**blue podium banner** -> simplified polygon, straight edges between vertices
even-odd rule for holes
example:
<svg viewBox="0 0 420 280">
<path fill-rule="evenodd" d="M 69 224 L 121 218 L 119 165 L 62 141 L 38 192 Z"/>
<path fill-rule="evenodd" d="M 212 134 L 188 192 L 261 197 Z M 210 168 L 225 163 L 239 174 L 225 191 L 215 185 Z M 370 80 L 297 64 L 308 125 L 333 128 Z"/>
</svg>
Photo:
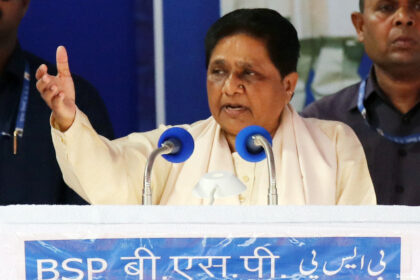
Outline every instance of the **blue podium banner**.
<svg viewBox="0 0 420 280">
<path fill-rule="evenodd" d="M 185 279 L 325 279 L 331 280 L 366 279 L 400 279 L 401 248 L 401 238 L 393 237 L 330 237 L 308 238 L 264 238 L 249 237 L 245 238 L 134 238 L 112 239 L 60 240 L 25 241 L 26 280 L 96 279 L 128 279 L 157 279 L 162 280 Z"/>
</svg>

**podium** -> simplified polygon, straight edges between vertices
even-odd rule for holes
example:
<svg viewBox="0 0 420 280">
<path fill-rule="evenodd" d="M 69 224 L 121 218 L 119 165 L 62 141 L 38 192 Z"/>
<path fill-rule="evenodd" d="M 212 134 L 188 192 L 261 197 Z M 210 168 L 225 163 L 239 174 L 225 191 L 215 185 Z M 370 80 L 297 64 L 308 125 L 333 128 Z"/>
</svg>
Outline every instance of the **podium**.
<svg viewBox="0 0 420 280">
<path fill-rule="evenodd" d="M 134 206 L 28 206 L 0 206 L 0 273 L 3 279 L 49 280 L 54 279 L 290 279 L 420 279 L 420 208 L 397 206 Z"/>
</svg>

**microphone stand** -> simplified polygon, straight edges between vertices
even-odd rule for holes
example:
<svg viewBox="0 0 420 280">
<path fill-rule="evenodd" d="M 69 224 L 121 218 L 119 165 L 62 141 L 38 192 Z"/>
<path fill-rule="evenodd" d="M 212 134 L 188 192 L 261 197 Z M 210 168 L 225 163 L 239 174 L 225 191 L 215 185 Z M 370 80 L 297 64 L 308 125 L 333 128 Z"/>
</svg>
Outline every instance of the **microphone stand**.
<svg viewBox="0 0 420 280">
<path fill-rule="evenodd" d="M 175 147 L 174 143 L 170 141 L 164 141 L 166 142 L 162 143 L 161 147 L 153 151 L 150 155 L 147 160 L 146 165 L 144 172 L 143 184 L 144 186 L 142 194 L 142 204 L 145 205 L 152 205 L 152 201 L 151 178 L 151 173 L 154 162 L 157 156 L 158 156 L 162 154 L 167 154 L 172 153 L 172 152 Z"/>
<path fill-rule="evenodd" d="M 266 155 L 267 159 L 268 169 L 269 178 L 268 201 L 268 205 L 278 205 L 278 197 L 276 184 L 275 169 L 275 165 L 273 152 L 270 144 L 266 138 L 260 135 L 255 135 L 251 137 L 254 142 L 254 144 L 258 146 L 262 146 Z"/>
</svg>

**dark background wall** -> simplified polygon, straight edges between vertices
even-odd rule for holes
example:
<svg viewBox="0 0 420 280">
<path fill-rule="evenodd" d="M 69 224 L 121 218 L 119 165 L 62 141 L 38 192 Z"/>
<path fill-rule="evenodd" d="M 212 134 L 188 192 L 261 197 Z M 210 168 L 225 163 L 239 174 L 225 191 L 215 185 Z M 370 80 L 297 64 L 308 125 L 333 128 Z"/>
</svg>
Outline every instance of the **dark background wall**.
<svg viewBox="0 0 420 280">
<path fill-rule="evenodd" d="M 166 116 L 167 122 L 173 124 L 188 123 L 209 117 L 210 113 L 208 108 L 206 88 L 206 79 L 205 56 L 204 39 L 208 28 L 220 17 L 220 4 L 218 0 L 201 0 L 197 1 L 185 0 L 164 0 L 163 10 L 164 26 L 165 52 L 165 78 L 166 108 Z"/>
<path fill-rule="evenodd" d="M 155 93 L 153 13 L 153 0 L 71 0 L 49 1 L 32 0 L 28 11 L 21 25 L 19 36 L 22 47 L 52 62 L 55 61 L 56 46 L 63 45 L 68 48 L 71 71 L 87 79 L 98 89 L 106 104 L 117 136 L 122 136 L 135 131 L 143 131 L 152 129 L 156 127 Z M 160 75 L 165 75 L 166 124 L 189 123 L 209 116 L 205 83 L 204 46 L 203 41 L 208 27 L 219 17 L 220 9 L 219 1 L 211 0 L 192 1 L 188 0 L 162 0 L 165 70 Z"/>
<path fill-rule="evenodd" d="M 54 63 L 56 46 L 63 45 L 68 48 L 71 71 L 82 76 L 91 82 L 99 91 L 109 111 L 117 136 L 123 135 L 138 129 L 138 109 L 136 105 L 138 101 L 136 78 L 135 2 L 131 0 L 112 1 L 108 0 L 71 0 L 49 1 L 32 0 L 29 8 L 20 28 L 19 37 L 22 47 Z"/>
</svg>

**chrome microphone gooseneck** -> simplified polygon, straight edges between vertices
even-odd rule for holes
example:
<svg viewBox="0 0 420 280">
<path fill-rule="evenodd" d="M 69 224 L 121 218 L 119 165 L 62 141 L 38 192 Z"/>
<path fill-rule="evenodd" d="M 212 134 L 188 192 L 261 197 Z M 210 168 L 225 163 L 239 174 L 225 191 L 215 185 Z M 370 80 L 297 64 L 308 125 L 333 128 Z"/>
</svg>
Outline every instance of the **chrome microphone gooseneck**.
<svg viewBox="0 0 420 280">
<path fill-rule="evenodd" d="M 278 205 L 278 197 L 276 184 L 275 167 L 274 157 L 272 149 L 270 144 L 266 138 L 260 135 L 253 135 L 251 138 L 256 146 L 260 146 L 263 147 L 265 153 L 267 158 L 268 170 L 269 179 L 268 200 L 268 205 Z"/>
<path fill-rule="evenodd" d="M 142 205 L 152 205 L 153 201 L 152 197 L 151 180 L 152 167 L 156 158 L 160 155 L 169 162 L 174 163 L 180 163 L 185 161 L 192 155 L 194 148 L 194 140 L 191 134 L 186 129 L 179 127 L 172 127 L 164 131 L 160 137 L 157 144 L 158 144 L 156 149 L 152 151 L 147 160 L 144 172 L 143 182 L 142 199 Z"/>
<path fill-rule="evenodd" d="M 152 205 L 152 201 L 151 178 L 151 173 L 153 165 L 155 160 L 159 155 L 172 153 L 175 147 L 174 143 L 170 141 L 165 141 L 160 148 L 157 149 L 153 151 L 150 155 L 147 160 L 146 165 L 144 172 L 143 184 L 144 186 L 142 194 L 142 204 L 145 205 Z"/>
<path fill-rule="evenodd" d="M 235 145 L 236 150 L 241 157 L 246 160 L 252 162 L 258 162 L 262 160 L 267 159 L 268 171 L 269 178 L 268 195 L 267 201 L 269 205 L 278 205 L 278 196 L 276 184 L 276 177 L 274 156 L 272 148 L 272 139 L 270 133 L 264 128 L 260 126 L 255 125 L 251 125 L 242 129 L 236 136 Z"/>
</svg>

